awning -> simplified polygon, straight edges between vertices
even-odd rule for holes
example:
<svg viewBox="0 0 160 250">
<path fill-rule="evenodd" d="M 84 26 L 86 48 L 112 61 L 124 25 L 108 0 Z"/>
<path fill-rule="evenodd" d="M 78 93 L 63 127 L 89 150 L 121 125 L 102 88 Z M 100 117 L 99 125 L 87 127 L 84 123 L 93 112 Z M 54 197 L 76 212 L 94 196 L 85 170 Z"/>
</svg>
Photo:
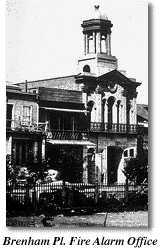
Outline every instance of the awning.
<svg viewBox="0 0 160 250">
<path fill-rule="evenodd" d="M 82 110 L 70 109 L 56 108 L 46 107 L 39 107 L 47 110 L 59 111 L 66 112 L 72 112 L 81 113 L 85 113 L 90 112 L 86 110 Z"/>
<path fill-rule="evenodd" d="M 53 144 L 56 145 L 54 144 L 63 145 L 82 145 L 91 146 L 95 146 L 97 145 L 91 142 L 86 140 L 87 141 L 83 140 L 85 141 L 71 140 L 57 140 L 47 139 L 46 141 L 49 143 Z"/>
</svg>

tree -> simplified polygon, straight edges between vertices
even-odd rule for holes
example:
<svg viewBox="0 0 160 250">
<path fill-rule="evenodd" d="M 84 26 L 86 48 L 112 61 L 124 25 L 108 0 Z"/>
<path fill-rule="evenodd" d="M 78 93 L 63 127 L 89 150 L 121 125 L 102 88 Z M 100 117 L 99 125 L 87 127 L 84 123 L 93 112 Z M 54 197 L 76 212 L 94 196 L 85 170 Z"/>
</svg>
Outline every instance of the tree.
<svg viewBox="0 0 160 250">
<path fill-rule="evenodd" d="M 57 170 L 60 174 L 60 178 L 66 181 L 71 182 L 80 182 L 82 181 L 83 171 L 83 157 L 80 151 L 74 147 L 67 145 L 68 146 L 59 147 L 55 147 L 53 150 L 53 146 L 49 152 L 48 150 L 48 156 L 49 158 L 48 163 L 51 169 Z M 54 155 L 53 153 L 54 151 Z"/>
<path fill-rule="evenodd" d="M 140 184 L 142 183 L 146 180 L 148 180 L 148 152 L 147 150 L 143 150 L 143 154 L 142 152 L 141 156 L 137 156 L 136 158 L 131 158 L 127 160 L 126 159 L 126 164 L 123 171 L 124 174 L 128 180 L 134 182 L 136 184 Z"/>
</svg>

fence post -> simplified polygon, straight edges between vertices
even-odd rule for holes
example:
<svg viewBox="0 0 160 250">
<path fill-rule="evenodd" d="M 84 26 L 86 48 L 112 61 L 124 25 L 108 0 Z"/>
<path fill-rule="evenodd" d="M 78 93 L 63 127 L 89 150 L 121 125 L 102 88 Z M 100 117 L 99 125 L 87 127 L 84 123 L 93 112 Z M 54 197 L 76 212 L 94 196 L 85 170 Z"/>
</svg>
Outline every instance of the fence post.
<svg viewBox="0 0 160 250">
<path fill-rule="evenodd" d="M 62 189 L 62 202 L 64 207 L 66 203 L 67 202 L 66 195 L 65 181 L 63 178 Z"/>
<path fill-rule="evenodd" d="M 32 212 L 34 215 L 37 210 L 36 194 L 36 183 L 34 179 L 33 184 L 34 182 L 33 187 L 32 200 Z"/>
<path fill-rule="evenodd" d="M 128 178 L 126 178 L 125 189 L 125 203 L 129 202 L 128 201 Z"/>
<path fill-rule="evenodd" d="M 27 208 L 29 204 L 29 184 L 27 179 L 26 182 L 26 196 Z"/>
<path fill-rule="evenodd" d="M 98 199 L 98 181 L 96 181 L 95 190 L 95 202 L 97 205 Z"/>
<path fill-rule="evenodd" d="M 96 165 L 96 178 L 95 191 L 95 202 L 97 205 L 98 201 L 98 168 Z"/>
</svg>

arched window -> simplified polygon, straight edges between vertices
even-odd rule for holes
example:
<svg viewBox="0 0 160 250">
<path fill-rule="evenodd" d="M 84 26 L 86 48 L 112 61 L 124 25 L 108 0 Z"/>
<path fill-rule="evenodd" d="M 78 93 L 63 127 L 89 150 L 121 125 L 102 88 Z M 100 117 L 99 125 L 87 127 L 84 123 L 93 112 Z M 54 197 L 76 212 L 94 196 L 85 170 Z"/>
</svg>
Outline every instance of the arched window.
<svg viewBox="0 0 160 250">
<path fill-rule="evenodd" d="M 113 117 L 113 107 L 115 100 L 116 99 L 112 96 L 108 98 L 108 128 L 111 129 L 112 129 Z"/>
<path fill-rule="evenodd" d="M 93 53 L 93 35 L 89 35 L 88 39 L 89 53 Z"/>
<path fill-rule="evenodd" d="M 120 118 L 119 120 L 120 116 L 120 105 L 121 101 L 119 99 L 117 102 L 117 128 L 119 131 L 119 127 L 118 124 L 119 126 L 119 122 Z"/>
<path fill-rule="evenodd" d="M 87 113 L 88 121 L 89 125 L 90 125 L 91 119 L 91 112 L 93 108 L 94 105 L 94 101 L 90 100 L 87 104 L 87 111 L 90 111 Z"/>
<path fill-rule="evenodd" d="M 102 102 L 102 114 L 101 118 L 102 116 L 101 121 L 103 125 L 105 122 L 105 109 L 106 99 L 103 99 Z"/>
<path fill-rule="evenodd" d="M 131 107 L 131 103 L 129 99 L 130 98 L 126 98 L 127 105 L 126 109 L 127 115 L 126 113 L 127 121 L 126 122 L 128 126 L 130 123 L 130 112 L 132 105 Z"/>
<path fill-rule="evenodd" d="M 90 66 L 89 65 L 85 65 L 83 68 L 83 72 L 91 73 L 90 72 Z"/>
</svg>

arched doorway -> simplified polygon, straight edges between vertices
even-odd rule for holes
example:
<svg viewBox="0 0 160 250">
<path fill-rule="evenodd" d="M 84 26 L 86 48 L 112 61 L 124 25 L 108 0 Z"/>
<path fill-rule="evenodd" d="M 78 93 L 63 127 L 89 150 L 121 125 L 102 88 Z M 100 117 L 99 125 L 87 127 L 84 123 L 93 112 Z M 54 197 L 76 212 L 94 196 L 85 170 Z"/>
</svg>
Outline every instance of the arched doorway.
<svg viewBox="0 0 160 250">
<path fill-rule="evenodd" d="M 93 148 L 89 148 L 88 151 L 87 156 L 88 154 L 88 183 L 92 183 L 91 184 L 95 183 L 95 149 Z"/>
<path fill-rule="evenodd" d="M 122 155 L 123 151 L 122 148 L 115 146 L 110 146 L 108 147 L 107 148 L 107 176 L 108 184 L 113 184 L 117 182 L 118 180 L 118 169 L 119 165 Z"/>
</svg>

